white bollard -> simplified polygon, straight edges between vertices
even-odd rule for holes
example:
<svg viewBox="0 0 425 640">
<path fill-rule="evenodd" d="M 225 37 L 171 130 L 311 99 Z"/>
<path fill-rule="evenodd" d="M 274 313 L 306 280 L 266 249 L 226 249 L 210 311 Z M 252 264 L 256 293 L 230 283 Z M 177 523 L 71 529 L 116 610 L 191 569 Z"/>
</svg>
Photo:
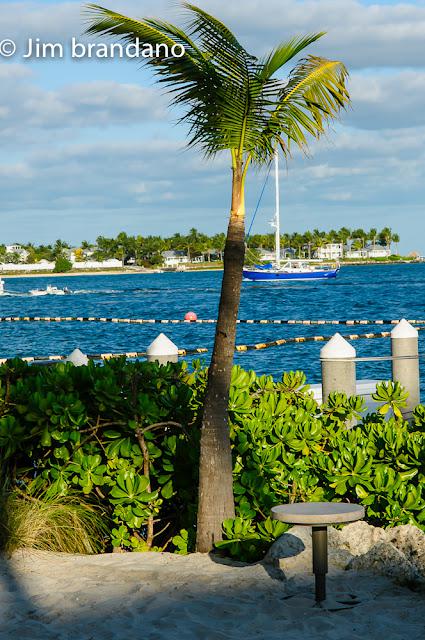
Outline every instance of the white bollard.
<svg viewBox="0 0 425 640">
<path fill-rule="evenodd" d="M 65 360 L 65 362 L 70 362 L 76 366 L 84 366 L 88 365 L 89 360 L 87 356 L 80 349 L 76 348 Z"/>
<path fill-rule="evenodd" d="M 356 351 L 353 346 L 337 332 L 326 345 L 321 349 L 320 354 L 322 373 L 322 403 L 326 402 L 330 393 L 335 392 L 345 393 L 348 396 L 356 395 L 356 367 L 355 363 Z"/>
<path fill-rule="evenodd" d="M 165 364 L 169 362 L 173 363 L 178 362 L 178 348 L 165 334 L 161 333 L 149 346 L 147 349 L 147 358 L 148 362 L 152 362 L 156 361 L 161 364 Z"/>
<path fill-rule="evenodd" d="M 403 416 L 409 418 L 413 410 L 420 402 L 420 378 L 418 352 L 418 331 L 408 322 L 403 318 L 391 332 L 391 348 L 392 356 L 398 358 L 405 356 L 410 356 L 410 359 L 396 359 L 392 361 L 392 379 L 399 382 L 409 394 L 407 400 L 407 407 L 402 410 Z"/>
</svg>

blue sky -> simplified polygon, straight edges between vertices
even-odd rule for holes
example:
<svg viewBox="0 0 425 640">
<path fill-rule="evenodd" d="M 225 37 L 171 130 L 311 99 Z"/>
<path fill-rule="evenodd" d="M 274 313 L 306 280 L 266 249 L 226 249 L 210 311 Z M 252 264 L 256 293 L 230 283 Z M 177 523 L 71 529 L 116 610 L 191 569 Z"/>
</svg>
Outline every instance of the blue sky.
<svg viewBox="0 0 425 640">
<path fill-rule="evenodd" d="M 76 244 L 83 239 L 93 240 L 99 235 L 114 235 L 123 230 L 135 235 L 183 233 L 193 226 L 208 233 L 225 231 L 229 205 L 230 170 L 227 156 L 207 163 L 195 152 L 184 150 L 185 131 L 175 125 L 177 114 L 170 110 L 148 70 L 141 70 L 134 60 L 78 61 L 69 59 L 68 43 L 72 36 L 82 40 L 81 2 L 44 0 L 20 2 L 7 1 L 2 3 L 0 42 L 8 37 L 17 43 L 16 56 L 0 59 L 0 190 L 1 242 L 27 241 L 48 242 L 60 237 Z M 295 34 L 323 30 L 328 34 L 310 52 L 344 61 L 349 68 L 352 107 L 320 142 L 312 142 L 308 159 L 296 153 L 282 173 L 282 229 L 291 232 L 313 228 L 390 226 L 401 235 L 401 250 L 425 252 L 425 63 L 423 54 L 425 41 L 425 2 L 334 0 L 247 0 L 242 5 L 221 0 L 197 0 L 200 5 L 229 24 L 251 51 L 261 54 L 275 44 Z M 103 4 L 132 16 L 155 15 L 177 22 L 181 20 L 174 1 L 164 0 L 103 0 Z M 22 58 L 29 37 L 65 45 L 65 59 L 28 61 Z M 266 232 L 273 212 L 273 188 L 269 184 L 253 231 Z M 256 203 L 264 174 L 252 172 L 247 187 L 248 222 Z"/>
</svg>

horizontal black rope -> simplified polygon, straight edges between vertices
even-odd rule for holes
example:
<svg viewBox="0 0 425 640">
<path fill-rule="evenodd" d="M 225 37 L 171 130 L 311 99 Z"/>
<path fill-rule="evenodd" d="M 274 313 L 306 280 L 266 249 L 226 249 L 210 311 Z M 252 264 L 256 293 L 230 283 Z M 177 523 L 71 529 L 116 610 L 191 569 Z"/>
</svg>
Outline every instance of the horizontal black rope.
<svg viewBox="0 0 425 640">
<path fill-rule="evenodd" d="M 142 319 L 118 318 L 67 316 L 68 317 L 9 316 L 5 317 L 0 317 L 0 322 L 90 322 L 136 324 L 216 324 L 217 319 L 198 319 L 194 320 L 174 319 Z M 341 320 L 323 320 L 319 319 L 313 320 L 283 319 L 238 319 L 236 324 L 256 324 L 265 325 L 269 324 L 278 325 L 302 325 L 306 326 L 317 325 L 344 325 L 348 326 L 359 325 L 395 325 L 399 323 L 401 319 L 387 319 L 369 320 L 365 319 Z M 411 324 L 425 324 L 425 319 L 423 320 L 407 320 Z"/>
</svg>

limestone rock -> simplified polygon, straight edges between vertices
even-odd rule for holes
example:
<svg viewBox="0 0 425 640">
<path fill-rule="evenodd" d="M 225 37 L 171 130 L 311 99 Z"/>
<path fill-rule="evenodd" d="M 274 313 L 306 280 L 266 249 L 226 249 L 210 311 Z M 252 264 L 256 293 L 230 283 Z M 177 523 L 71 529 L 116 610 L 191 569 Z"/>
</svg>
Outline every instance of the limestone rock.
<svg viewBox="0 0 425 640">
<path fill-rule="evenodd" d="M 425 533 L 415 526 L 411 525 L 403 525 L 386 530 L 388 540 L 397 548 L 404 553 L 407 558 L 414 564 L 421 576 L 425 579 Z"/>
<path fill-rule="evenodd" d="M 349 524 L 340 530 L 333 529 L 328 532 L 329 542 L 329 547 L 332 548 L 346 549 L 352 556 L 359 556 L 365 554 L 374 546 L 378 543 L 387 541 L 386 530 L 370 525 L 364 521 L 358 521 Z"/>
<path fill-rule="evenodd" d="M 338 568 L 369 571 L 390 577 L 400 583 L 420 586 L 425 585 L 425 532 L 412 525 L 403 525 L 387 530 L 370 525 L 363 521 L 358 521 L 345 526 L 340 530 L 328 526 L 329 571 Z M 312 548 L 311 527 L 295 526 L 273 543 L 263 562 L 279 567 L 288 577 L 301 568 L 311 572 Z"/>
<path fill-rule="evenodd" d="M 270 548 L 263 561 L 268 564 L 276 564 L 279 560 L 296 556 L 298 556 L 304 552 L 311 553 L 311 548 L 312 544 L 311 539 L 311 528 L 300 526 L 293 526 L 288 532 L 284 534 L 273 543 Z"/>
<path fill-rule="evenodd" d="M 418 570 L 413 563 L 409 561 L 405 554 L 389 542 L 382 542 L 375 545 L 365 554 L 355 556 L 349 564 L 349 569 L 360 570 L 365 570 L 382 575 L 385 575 L 401 584 L 407 584 L 416 585 L 422 583 L 422 578 Z"/>
</svg>

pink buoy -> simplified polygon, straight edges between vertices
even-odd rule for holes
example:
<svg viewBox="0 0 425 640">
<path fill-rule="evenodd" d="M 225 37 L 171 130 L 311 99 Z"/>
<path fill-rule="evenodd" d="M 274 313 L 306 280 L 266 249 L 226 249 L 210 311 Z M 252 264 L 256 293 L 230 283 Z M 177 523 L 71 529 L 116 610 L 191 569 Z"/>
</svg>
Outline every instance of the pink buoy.
<svg viewBox="0 0 425 640">
<path fill-rule="evenodd" d="M 191 311 L 190 311 L 185 314 L 184 319 L 186 321 L 196 321 L 197 319 L 197 315 L 195 312 Z"/>
</svg>

